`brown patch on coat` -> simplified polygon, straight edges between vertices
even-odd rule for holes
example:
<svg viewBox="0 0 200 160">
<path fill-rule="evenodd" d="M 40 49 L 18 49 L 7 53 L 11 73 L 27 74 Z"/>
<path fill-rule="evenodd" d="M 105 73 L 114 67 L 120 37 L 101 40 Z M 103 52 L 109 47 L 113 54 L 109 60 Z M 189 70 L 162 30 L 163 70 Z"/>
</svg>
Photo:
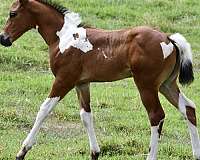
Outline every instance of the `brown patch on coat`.
<svg viewBox="0 0 200 160">
<path fill-rule="evenodd" d="M 195 109 L 189 106 L 186 106 L 186 112 L 187 118 L 193 125 L 197 126 L 196 116 Z"/>
</svg>

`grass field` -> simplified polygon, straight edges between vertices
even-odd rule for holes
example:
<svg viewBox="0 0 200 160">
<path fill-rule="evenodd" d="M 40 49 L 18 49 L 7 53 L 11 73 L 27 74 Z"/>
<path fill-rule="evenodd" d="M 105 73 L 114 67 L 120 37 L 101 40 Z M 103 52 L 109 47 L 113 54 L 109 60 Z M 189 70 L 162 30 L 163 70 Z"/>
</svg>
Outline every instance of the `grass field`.
<svg viewBox="0 0 200 160">
<path fill-rule="evenodd" d="M 51 87 L 53 76 L 49 70 L 48 59 L 48 48 L 37 32 L 33 30 L 26 34 L 15 43 L 12 48 L 5 48 L 0 45 L 0 160 L 10 160 L 15 158 L 16 154 L 19 149 L 22 142 L 31 128 L 40 105 L 46 97 Z M 194 0 L 129 0 L 59 0 L 63 5 L 67 6 L 71 10 L 80 13 L 84 21 L 96 27 L 108 29 L 118 29 L 132 26 L 145 25 L 151 26 L 159 29 L 167 33 L 171 33 L 180 32 L 187 38 L 193 47 L 193 51 L 195 71 L 195 80 L 193 84 L 187 88 L 182 88 L 185 94 L 193 100 L 197 105 L 197 115 L 199 123 L 200 121 L 200 111 L 199 107 L 200 101 L 199 95 L 200 91 L 200 73 L 198 72 L 200 68 L 200 48 L 199 41 L 200 33 L 199 29 L 200 9 L 200 1 Z M 92 104 L 95 120 L 95 126 L 98 139 L 101 149 L 100 160 L 144 160 L 148 151 L 150 132 L 149 123 L 146 112 L 142 104 L 137 90 L 131 78 L 117 82 L 100 84 L 95 83 L 91 85 Z M 73 89 L 56 108 L 44 124 L 38 137 L 38 142 L 27 156 L 27 160 L 85 160 L 89 159 L 89 148 L 87 136 L 79 118 L 79 108 L 77 98 Z M 193 159 L 189 136 L 187 128 L 181 115 L 161 96 L 161 101 L 166 114 L 166 118 L 163 131 L 163 136 L 159 146 L 158 160 L 188 160 Z M 1 0 L 0 7 L 0 28 L 2 29 L 8 14 L 11 0 Z"/>
</svg>

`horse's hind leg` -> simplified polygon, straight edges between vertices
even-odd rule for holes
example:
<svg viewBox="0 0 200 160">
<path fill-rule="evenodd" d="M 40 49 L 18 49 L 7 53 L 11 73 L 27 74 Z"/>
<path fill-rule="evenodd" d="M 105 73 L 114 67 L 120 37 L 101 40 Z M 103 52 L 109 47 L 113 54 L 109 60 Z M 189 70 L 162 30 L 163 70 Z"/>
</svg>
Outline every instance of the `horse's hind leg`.
<svg viewBox="0 0 200 160">
<path fill-rule="evenodd" d="M 81 119 L 85 127 L 89 138 L 91 153 L 91 159 L 94 160 L 98 160 L 99 155 L 100 151 L 99 145 L 98 145 L 94 129 L 93 124 L 93 118 L 91 113 L 90 102 L 90 93 L 89 84 L 81 84 L 83 85 L 76 86 L 77 95 L 79 100 L 80 106 L 81 111 L 80 112 Z"/>
<path fill-rule="evenodd" d="M 163 84 L 160 88 L 160 92 L 168 99 L 170 103 L 174 105 L 182 114 L 186 120 L 188 127 L 191 139 L 193 154 L 196 159 L 200 160 L 200 145 L 198 131 L 196 127 L 197 125 L 195 111 L 195 104 L 184 95 L 179 89 L 175 81 L 172 83 L 167 83 Z"/>
<path fill-rule="evenodd" d="M 162 126 L 164 122 L 165 114 L 160 103 L 158 95 L 158 89 L 149 86 L 143 87 L 145 86 L 141 87 L 136 81 L 136 83 L 138 87 L 143 104 L 145 107 L 147 111 L 151 125 L 151 138 L 150 143 L 149 154 L 147 158 L 147 160 L 156 160 L 157 158 L 157 154 L 159 137 L 161 134 Z"/>
</svg>

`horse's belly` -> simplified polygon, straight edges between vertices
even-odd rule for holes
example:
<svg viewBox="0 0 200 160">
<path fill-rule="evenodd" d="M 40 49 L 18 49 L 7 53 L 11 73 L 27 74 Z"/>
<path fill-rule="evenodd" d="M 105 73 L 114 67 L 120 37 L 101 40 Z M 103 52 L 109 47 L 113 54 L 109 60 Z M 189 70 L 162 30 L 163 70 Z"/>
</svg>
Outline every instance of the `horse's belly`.
<svg viewBox="0 0 200 160">
<path fill-rule="evenodd" d="M 80 82 L 82 83 L 87 82 L 110 82 L 119 80 L 127 78 L 132 76 L 132 73 L 130 69 L 118 70 L 105 70 L 99 69 L 101 70 L 96 70 L 96 72 L 83 72 L 80 78 Z"/>
<path fill-rule="evenodd" d="M 132 73 L 130 69 L 127 69 L 123 70 L 117 70 L 111 71 L 113 70 L 109 70 L 102 72 L 101 72 L 98 73 L 98 71 L 92 81 L 97 82 L 108 82 L 115 81 L 130 77 L 132 76 Z"/>
</svg>

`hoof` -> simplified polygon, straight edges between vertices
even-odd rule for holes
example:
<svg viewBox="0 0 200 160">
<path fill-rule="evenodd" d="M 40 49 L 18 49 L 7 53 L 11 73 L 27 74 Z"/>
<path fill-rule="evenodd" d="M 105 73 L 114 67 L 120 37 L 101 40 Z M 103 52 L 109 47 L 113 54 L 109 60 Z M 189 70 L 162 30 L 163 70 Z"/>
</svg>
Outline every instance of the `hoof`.
<svg viewBox="0 0 200 160">
<path fill-rule="evenodd" d="M 17 156 L 16 159 L 17 160 L 24 160 L 25 158 L 25 156 L 27 152 L 23 152 L 25 153 L 21 156 Z"/>
<path fill-rule="evenodd" d="M 24 157 L 26 156 L 21 156 L 23 157 L 16 157 L 16 160 L 24 160 Z"/>
<path fill-rule="evenodd" d="M 100 153 L 92 152 L 91 153 L 91 160 L 98 160 L 99 154 L 100 156 Z"/>
<path fill-rule="evenodd" d="M 27 151 L 24 147 L 22 150 L 21 149 L 17 155 L 16 160 L 24 160 L 26 155 L 28 151 L 28 149 Z"/>
</svg>

